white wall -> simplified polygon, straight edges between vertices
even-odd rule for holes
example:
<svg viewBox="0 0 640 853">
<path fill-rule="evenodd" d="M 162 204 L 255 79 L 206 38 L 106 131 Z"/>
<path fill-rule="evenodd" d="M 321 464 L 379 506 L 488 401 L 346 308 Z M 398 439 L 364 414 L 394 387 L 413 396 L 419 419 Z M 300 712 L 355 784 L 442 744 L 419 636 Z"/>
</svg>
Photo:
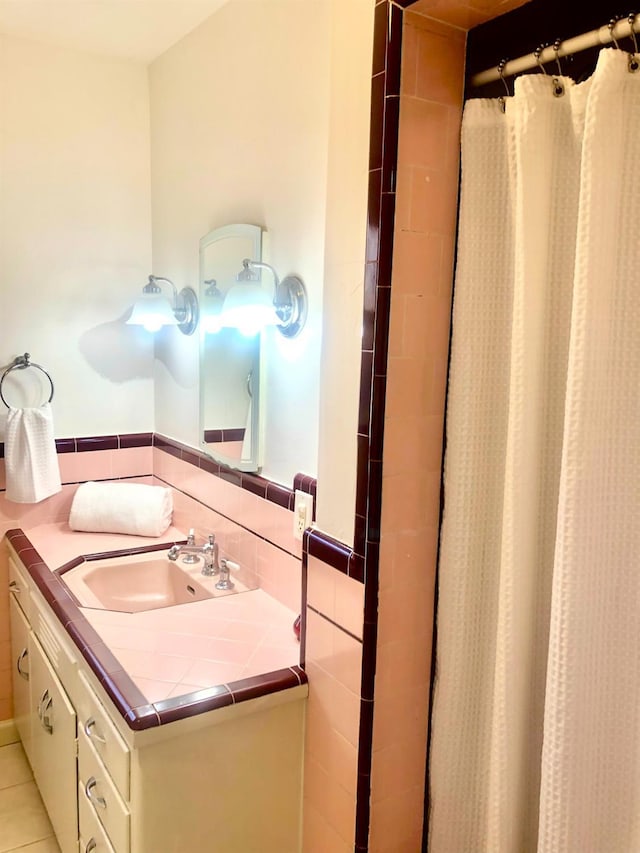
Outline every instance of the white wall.
<svg viewBox="0 0 640 853">
<path fill-rule="evenodd" d="M 370 0 L 332 0 L 331 111 L 330 115 L 325 252 L 325 283 L 323 313 L 322 369 L 320 402 L 317 526 L 339 540 L 352 545 L 355 507 L 358 414 L 363 306 L 363 287 L 368 184 L 370 105 L 374 1 Z"/>
<path fill-rule="evenodd" d="M 152 349 L 147 336 L 123 324 L 123 317 L 150 270 L 149 114 L 146 69 L 140 64 L 97 56 L 0 35 L 0 365 L 6 365 L 24 350 L 49 370 L 55 382 L 54 414 L 57 437 L 153 430 Z M 16 405 L 38 404 L 40 392 L 29 384 L 26 372 L 2 388 Z M 0 441 L 4 433 L 5 410 L 0 403 Z"/>
<path fill-rule="evenodd" d="M 269 260 L 282 276 L 292 272 L 303 277 L 309 293 L 310 310 L 307 325 L 297 340 L 286 340 L 273 328 L 267 334 L 266 432 L 263 475 L 289 486 L 296 471 L 317 474 L 321 322 L 323 294 L 329 106 L 330 4 L 327 0 L 232 0 L 150 66 L 154 274 L 170 276 L 178 286 L 198 284 L 198 239 L 214 227 L 237 222 L 259 224 L 269 232 Z M 170 328 L 157 337 L 155 430 L 198 447 L 198 341 Z"/>
</svg>

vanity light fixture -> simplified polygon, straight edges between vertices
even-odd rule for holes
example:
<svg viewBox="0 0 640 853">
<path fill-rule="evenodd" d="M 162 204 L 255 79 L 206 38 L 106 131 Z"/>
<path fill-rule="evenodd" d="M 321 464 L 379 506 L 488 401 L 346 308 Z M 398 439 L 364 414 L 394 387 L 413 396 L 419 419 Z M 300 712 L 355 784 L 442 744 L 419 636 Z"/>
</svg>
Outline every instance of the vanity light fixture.
<svg viewBox="0 0 640 853">
<path fill-rule="evenodd" d="M 291 338 L 298 335 L 306 322 L 308 307 L 306 289 L 300 277 L 290 275 L 280 281 L 275 269 L 265 262 L 243 259 L 243 269 L 237 274 L 237 282 L 228 292 L 225 298 L 222 315 L 222 325 L 238 328 L 244 335 L 253 335 L 266 325 L 275 325 L 284 336 Z M 274 277 L 274 295 L 272 300 L 260 285 L 260 269 L 267 269 Z"/>
<path fill-rule="evenodd" d="M 197 326 L 199 313 L 197 295 L 191 287 L 185 287 L 179 293 L 173 282 L 165 277 L 149 275 L 149 280 L 143 289 L 142 294 L 134 303 L 130 316 L 125 323 L 135 325 L 142 325 L 147 331 L 156 332 L 163 326 L 176 325 L 184 335 L 192 335 Z M 158 282 L 167 282 L 173 288 L 173 304 L 164 296 Z"/>
<path fill-rule="evenodd" d="M 204 281 L 205 288 L 202 300 L 202 305 L 201 324 L 204 332 L 210 334 L 214 334 L 220 331 L 223 325 L 222 319 L 222 315 L 224 300 L 224 293 L 218 288 L 216 279 L 209 279 Z"/>
</svg>

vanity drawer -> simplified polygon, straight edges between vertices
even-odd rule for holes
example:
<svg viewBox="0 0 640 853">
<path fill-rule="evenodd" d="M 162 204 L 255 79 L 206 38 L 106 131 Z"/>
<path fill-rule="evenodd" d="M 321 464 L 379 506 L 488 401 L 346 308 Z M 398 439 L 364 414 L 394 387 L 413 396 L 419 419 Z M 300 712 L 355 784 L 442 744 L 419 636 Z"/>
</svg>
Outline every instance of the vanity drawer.
<svg viewBox="0 0 640 853">
<path fill-rule="evenodd" d="M 111 777 L 124 800 L 129 800 L 130 751 L 126 744 L 116 729 L 108 713 L 97 697 L 84 674 L 80 670 L 79 677 L 81 689 L 77 698 L 78 727 L 83 730 L 95 752 Z"/>
<path fill-rule="evenodd" d="M 28 621 L 30 621 L 31 613 L 31 602 L 29 592 L 29 585 L 25 575 L 18 567 L 14 559 L 9 556 L 9 590 L 15 600 L 20 606 Z"/>
<path fill-rule="evenodd" d="M 97 817 L 117 853 L 129 853 L 130 814 L 124 802 L 120 796 L 113 782 L 96 755 L 82 728 L 78 733 L 78 745 L 79 749 L 78 762 L 79 780 L 81 791 L 81 798 L 85 799 L 87 805 Z"/>
<path fill-rule="evenodd" d="M 98 819 L 92 806 L 88 801 L 83 787 L 79 786 L 78 791 L 79 813 L 79 853 L 116 853 Z"/>
</svg>

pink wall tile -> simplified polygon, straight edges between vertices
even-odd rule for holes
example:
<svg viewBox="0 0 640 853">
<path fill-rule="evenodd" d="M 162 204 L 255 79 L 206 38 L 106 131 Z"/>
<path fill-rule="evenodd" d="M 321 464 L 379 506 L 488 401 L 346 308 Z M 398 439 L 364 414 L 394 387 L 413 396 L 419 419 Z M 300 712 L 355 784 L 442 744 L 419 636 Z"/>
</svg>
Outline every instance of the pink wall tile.
<svg viewBox="0 0 640 853">
<path fill-rule="evenodd" d="M 121 478 L 128 477 L 150 475 L 153 470 L 153 461 L 152 446 L 144 447 L 123 448 L 111 451 L 112 465 L 112 476 Z"/>
<path fill-rule="evenodd" d="M 305 807 L 303 851 L 320 850 L 319 844 L 337 843 L 337 839 L 353 846 L 357 768 L 357 752 L 360 700 L 359 696 L 362 655 L 362 644 L 328 621 L 307 608 L 307 657 L 306 668 L 309 679 L 309 695 L 306 726 L 304 799 Z M 323 850 L 340 850 L 340 845 Z M 335 584 L 330 588 L 335 592 Z"/>
<path fill-rule="evenodd" d="M 345 853 L 353 853 L 353 841 L 345 842 L 311 801 L 305 798 L 303 813 L 303 847 L 304 853 Z"/>
<path fill-rule="evenodd" d="M 404 56 L 400 117 L 398 206 L 395 230 L 390 337 L 385 418 L 378 628 L 375 691 L 371 801 L 370 850 L 382 853 L 419 850 L 422 831 L 435 572 L 439 518 L 443 428 L 451 301 L 451 279 L 456 216 L 459 138 L 465 36 L 458 29 L 411 13 L 405 16 L 404 41 L 408 48 Z M 460 5 L 440 0 L 421 0 L 433 12 L 460 11 Z"/>
</svg>

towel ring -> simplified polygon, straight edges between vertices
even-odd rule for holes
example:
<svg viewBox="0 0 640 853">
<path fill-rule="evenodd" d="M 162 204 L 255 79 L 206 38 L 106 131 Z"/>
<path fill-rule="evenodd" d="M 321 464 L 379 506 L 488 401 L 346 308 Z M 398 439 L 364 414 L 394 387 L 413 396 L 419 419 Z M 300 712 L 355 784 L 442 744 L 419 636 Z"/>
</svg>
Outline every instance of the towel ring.
<svg viewBox="0 0 640 853">
<path fill-rule="evenodd" d="M 48 372 L 40 365 L 30 360 L 30 354 L 26 353 L 22 356 L 17 356 L 12 363 L 2 374 L 0 378 L 0 398 L 7 408 L 10 407 L 2 392 L 2 386 L 8 374 L 15 369 L 25 369 L 29 367 L 33 367 L 41 371 L 47 378 L 51 387 L 50 395 L 47 402 L 51 402 L 54 395 L 54 384 L 52 379 Z"/>
</svg>

